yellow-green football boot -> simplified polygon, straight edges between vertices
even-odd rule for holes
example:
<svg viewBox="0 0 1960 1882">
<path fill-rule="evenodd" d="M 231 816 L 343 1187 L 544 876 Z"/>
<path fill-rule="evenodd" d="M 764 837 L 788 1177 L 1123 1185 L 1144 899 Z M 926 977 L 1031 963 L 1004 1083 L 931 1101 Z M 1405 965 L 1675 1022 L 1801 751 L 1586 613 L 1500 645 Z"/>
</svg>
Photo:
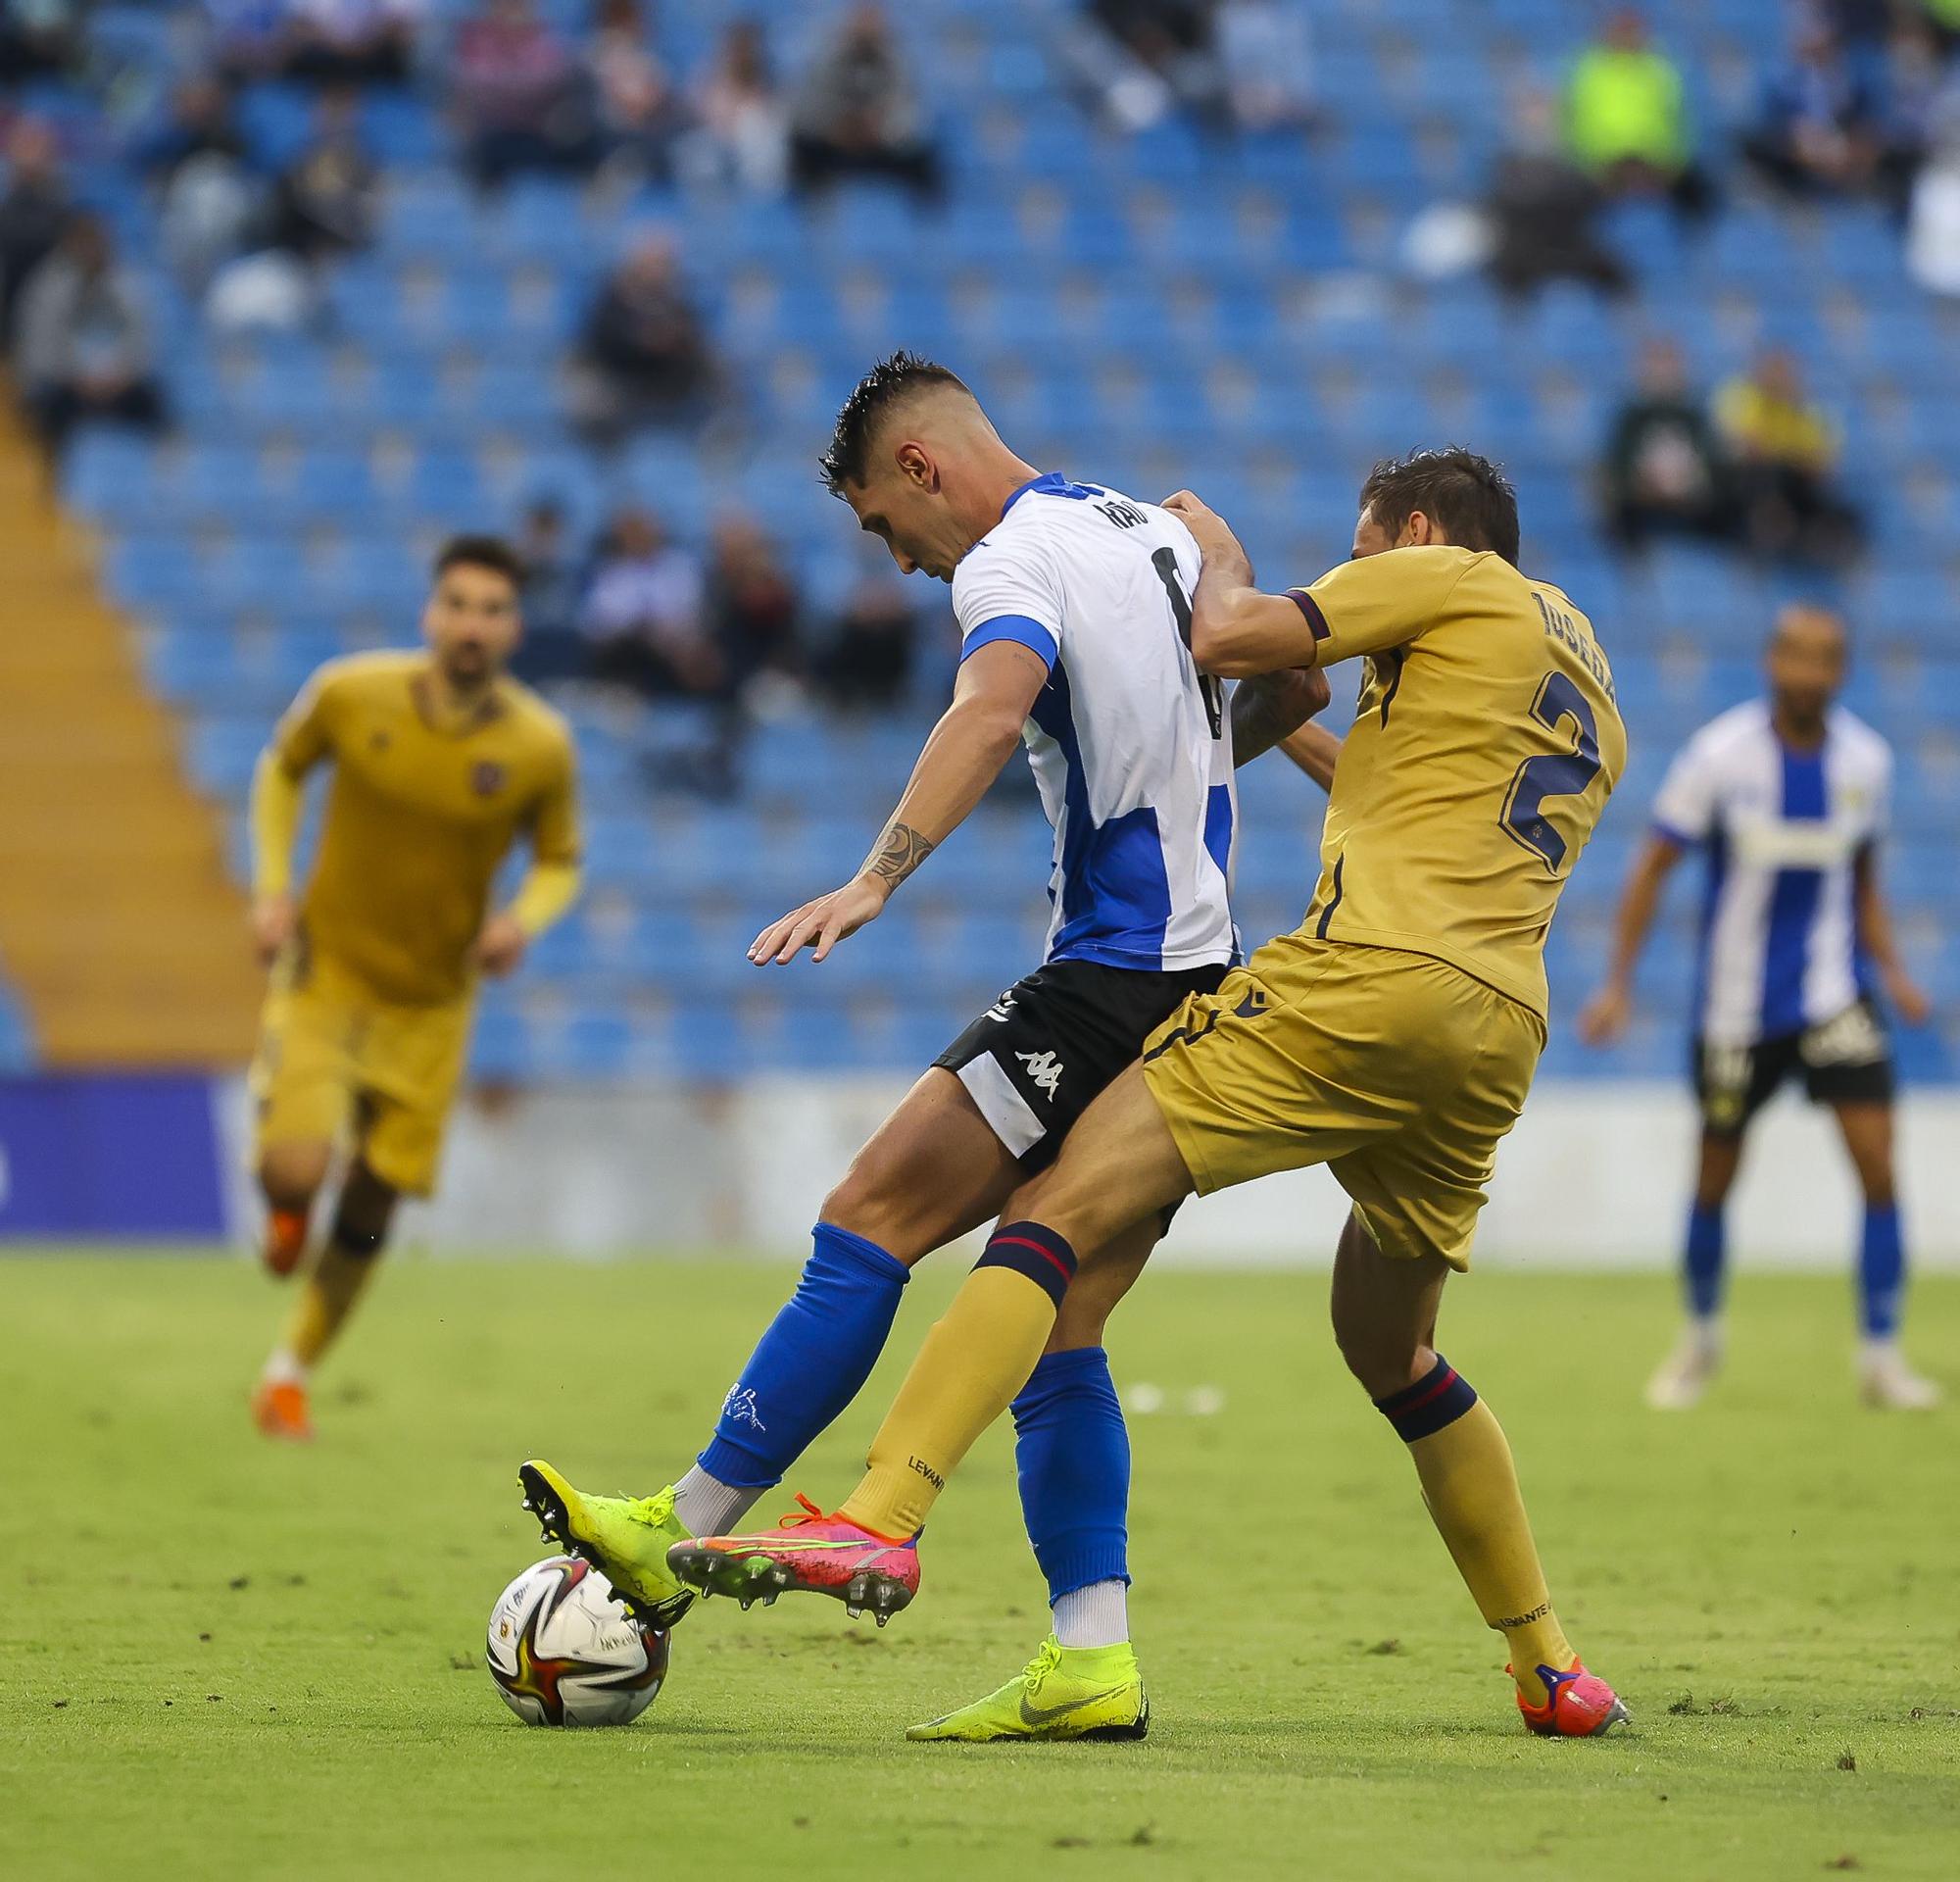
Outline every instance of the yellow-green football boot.
<svg viewBox="0 0 1960 1882">
<path fill-rule="evenodd" d="M 1150 1702 L 1130 1644 L 1093 1648 L 1062 1648 L 1052 1633 L 1023 1672 L 992 1694 L 943 1717 L 906 1730 L 907 1741 L 975 1743 L 1045 1740 L 1140 1740 L 1148 1736 Z"/>
<path fill-rule="evenodd" d="M 693 1539 L 674 1514 L 675 1489 L 671 1485 L 653 1496 L 632 1499 L 582 1494 L 549 1464 L 533 1459 L 519 1466 L 524 1508 L 538 1518 L 546 1540 L 588 1561 L 606 1577 L 625 1607 L 644 1623 L 659 1629 L 668 1629 L 691 1609 L 696 1597 L 666 1567 L 666 1551 Z"/>
</svg>

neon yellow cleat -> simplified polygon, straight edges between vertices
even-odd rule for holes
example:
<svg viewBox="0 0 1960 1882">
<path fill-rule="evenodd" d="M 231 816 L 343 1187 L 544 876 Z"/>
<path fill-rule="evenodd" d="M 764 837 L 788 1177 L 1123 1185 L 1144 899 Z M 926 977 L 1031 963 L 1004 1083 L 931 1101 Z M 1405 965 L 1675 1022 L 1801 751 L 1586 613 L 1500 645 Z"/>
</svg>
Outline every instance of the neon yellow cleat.
<svg viewBox="0 0 1960 1882">
<path fill-rule="evenodd" d="M 643 1623 L 661 1629 L 670 1628 L 692 1606 L 696 1596 L 666 1569 L 667 1549 L 692 1539 L 674 1515 L 674 1486 L 649 1497 L 631 1499 L 582 1494 L 550 1465 L 534 1459 L 519 1467 L 524 1507 L 538 1518 L 546 1539 L 589 1562 L 605 1576 L 622 1602 Z"/>
<path fill-rule="evenodd" d="M 1148 1735 L 1150 1709 L 1148 1697 L 1132 1646 L 1063 1649 L 1052 1633 L 1024 1671 L 996 1692 L 943 1717 L 908 1729 L 905 1737 L 912 1742 L 987 1742 L 1048 1740 L 1141 1740 Z"/>
</svg>

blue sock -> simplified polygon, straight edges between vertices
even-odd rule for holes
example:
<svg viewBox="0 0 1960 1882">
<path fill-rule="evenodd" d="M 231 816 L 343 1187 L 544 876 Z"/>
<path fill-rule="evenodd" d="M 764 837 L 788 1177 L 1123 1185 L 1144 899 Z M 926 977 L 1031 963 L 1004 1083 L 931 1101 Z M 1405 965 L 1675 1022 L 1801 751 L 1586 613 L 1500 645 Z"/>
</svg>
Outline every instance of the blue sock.
<svg viewBox="0 0 1960 1882">
<path fill-rule="evenodd" d="M 1684 1270 L 1687 1295 L 1691 1312 L 1697 1317 L 1708 1318 L 1720 1310 L 1724 1286 L 1725 1249 L 1724 1217 L 1720 1209 L 1705 1209 L 1697 1205 L 1690 1210 L 1685 1252 Z"/>
<path fill-rule="evenodd" d="M 1011 1407 L 1016 1430 L 1017 1472 L 1025 1523 L 1039 1564 L 1049 1584 L 1051 1603 L 1092 1583 L 1115 1579 L 1128 1584 L 1126 1524 L 1131 1463 L 1127 1431 L 1103 1348 L 1094 1347 L 1044 1356 Z"/>
<path fill-rule="evenodd" d="M 1868 1206 L 1864 1213 L 1858 1270 L 1858 1284 L 1861 1329 L 1870 1338 L 1890 1338 L 1896 1334 L 1903 1287 L 1904 1255 L 1898 1210 L 1895 1205 Z"/>
<path fill-rule="evenodd" d="M 714 1435 L 697 1461 L 703 1470 L 725 1485 L 765 1488 L 775 1485 L 814 1437 L 839 1416 L 864 1384 L 886 1342 L 909 1269 L 884 1249 L 847 1230 L 819 1222 L 813 1230 L 814 1245 L 792 1299 L 780 1310 L 725 1399 Z"/>
</svg>

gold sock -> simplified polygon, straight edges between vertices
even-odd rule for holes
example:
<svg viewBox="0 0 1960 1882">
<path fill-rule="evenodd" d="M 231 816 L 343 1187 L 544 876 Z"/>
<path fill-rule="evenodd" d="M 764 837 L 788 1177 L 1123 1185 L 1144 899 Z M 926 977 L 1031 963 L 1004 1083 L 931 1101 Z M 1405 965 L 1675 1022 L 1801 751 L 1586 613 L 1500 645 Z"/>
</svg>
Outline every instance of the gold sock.
<svg viewBox="0 0 1960 1882">
<path fill-rule="evenodd" d="M 920 1530 L 941 1489 L 978 1436 L 1002 1414 L 1026 1383 L 1052 1332 L 1066 1271 L 1058 1288 L 1021 1263 L 991 1259 L 1006 1230 L 1003 1230 L 926 1338 L 870 1450 L 867 1473 L 836 1513 L 876 1535 L 905 1540 Z"/>
<path fill-rule="evenodd" d="M 1546 1694 L 1536 1670 L 1542 1663 L 1563 1672 L 1576 1658 L 1553 1613 L 1504 1432 L 1489 1407 L 1480 1400 L 1450 1423 L 1409 1444 L 1429 1511 L 1487 1623 L 1506 1636 L 1514 1677 L 1529 1702 L 1542 1705 Z"/>
<path fill-rule="evenodd" d="M 369 1279 L 379 1254 L 356 1255 L 329 1239 L 305 1279 L 287 1324 L 283 1344 L 301 1365 L 309 1370 L 316 1365 L 338 1334 Z"/>
</svg>

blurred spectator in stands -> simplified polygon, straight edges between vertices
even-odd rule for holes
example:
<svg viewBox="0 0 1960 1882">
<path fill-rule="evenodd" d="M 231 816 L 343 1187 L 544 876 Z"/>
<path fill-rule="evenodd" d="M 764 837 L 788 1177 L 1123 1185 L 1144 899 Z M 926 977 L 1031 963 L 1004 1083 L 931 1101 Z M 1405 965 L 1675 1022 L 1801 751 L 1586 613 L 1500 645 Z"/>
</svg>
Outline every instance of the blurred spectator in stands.
<svg viewBox="0 0 1960 1882">
<path fill-rule="evenodd" d="M 1872 86 L 1857 74 L 1834 31 L 1811 17 L 1799 23 L 1788 59 L 1766 79 L 1756 125 L 1743 139 L 1743 153 L 1768 180 L 1790 195 L 1856 193 L 1873 185 L 1884 147 L 1880 124 L 1881 101 Z"/>
<path fill-rule="evenodd" d="M 581 87 L 579 69 L 570 49 L 539 17 L 533 0 L 485 0 L 457 32 L 452 64 L 453 95 L 467 142 L 469 167 L 480 187 L 495 188 L 522 170 L 584 171 L 597 162 L 598 142 Z"/>
<path fill-rule="evenodd" d="M 1638 553 L 1657 534 L 1684 534 L 1716 541 L 1738 542 L 1741 527 L 1727 465 L 1704 407 L 1690 392 L 1684 356 L 1672 342 L 1652 339 L 1641 351 L 1638 387 L 1616 416 L 1604 456 L 1602 480 L 1608 529 L 1619 547 Z"/>
<path fill-rule="evenodd" d="M 286 50 L 284 0 L 201 0 L 197 13 L 205 34 L 200 50 L 202 63 L 231 84 L 247 83 L 276 74 Z"/>
<path fill-rule="evenodd" d="M 1836 428 L 1821 408 L 1808 399 L 1797 361 L 1786 349 L 1765 349 L 1750 371 L 1733 378 L 1716 393 L 1715 421 L 1734 465 L 1746 543 L 1753 553 L 1770 560 L 1828 565 L 1842 564 L 1856 552 L 1861 532 L 1859 516 L 1833 488 L 1832 477 L 1839 448 Z"/>
<path fill-rule="evenodd" d="M 18 119 L 6 140 L 6 182 L 0 193 L 0 352 L 11 343 L 15 316 L 25 280 L 53 249 L 75 208 L 60 158 L 58 142 L 51 126 L 34 119 Z"/>
<path fill-rule="evenodd" d="M 880 6 L 867 0 L 846 13 L 818 52 L 798 87 L 792 119 L 791 161 L 792 178 L 800 191 L 815 191 L 850 177 L 887 177 L 907 185 L 921 200 L 936 198 L 942 186 L 940 155 L 924 130 L 922 109 L 904 57 Z"/>
<path fill-rule="evenodd" d="M 282 68 L 286 76 L 334 85 L 403 82 L 411 75 L 424 0 L 285 0 Z"/>
<path fill-rule="evenodd" d="M 1216 11 L 1215 29 L 1227 102 L 1233 122 L 1240 130 L 1254 133 L 1307 128 L 1316 117 L 1311 32 L 1305 10 L 1288 0 L 1222 0 Z"/>
<path fill-rule="evenodd" d="M 1947 297 L 1960 297 L 1960 97 L 1941 107 L 1933 124 L 1931 153 L 1912 187 L 1907 229 L 1906 261 L 1909 272 L 1928 291 Z"/>
<path fill-rule="evenodd" d="M 1225 77 L 1219 57 L 1211 0 L 1089 0 L 1082 13 L 1082 29 L 1064 38 L 1063 55 L 1111 126 L 1128 133 L 1149 128 L 1182 106 L 1208 126 L 1223 124 L 1228 106 Z"/>
<path fill-rule="evenodd" d="M 360 138 L 357 98 L 351 92 L 328 90 L 319 95 L 311 144 L 274 183 L 269 210 L 269 244 L 311 264 L 368 246 L 372 239 L 378 204 L 378 175 Z"/>
<path fill-rule="evenodd" d="M 1919 0 L 1920 6 L 1943 47 L 1950 53 L 1960 45 L 1960 0 Z"/>
<path fill-rule="evenodd" d="M 599 114 L 599 129 L 607 158 L 638 175 L 663 181 L 671 177 L 675 145 L 688 126 L 686 106 L 654 49 L 640 0 L 599 0 L 591 38 L 585 52 L 588 78 Z"/>
<path fill-rule="evenodd" d="M 917 625 L 910 603 L 889 570 L 868 570 L 848 595 L 831 637 L 817 658 L 817 675 L 822 689 L 836 706 L 846 710 L 886 711 L 906 699 L 912 675 Z"/>
<path fill-rule="evenodd" d="M 0 84 L 10 85 L 60 75 L 79 62 L 83 46 L 83 6 L 80 0 L 9 0 L 0 7 Z"/>
<path fill-rule="evenodd" d="M 760 195 L 777 194 L 785 185 L 788 167 L 788 115 L 769 64 L 765 35 L 759 20 L 746 19 L 733 22 L 725 32 L 712 65 L 694 97 L 694 110 L 700 128 L 690 147 L 692 162 L 711 180 L 730 180 L 743 190 Z"/>
<path fill-rule="evenodd" d="M 1529 295 L 1548 281 L 1567 278 L 1586 282 L 1610 295 L 1625 295 L 1633 285 L 1625 266 L 1604 244 L 1594 226 L 1604 202 L 1597 185 L 1569 160 L 1560 147 L 1556 103 L 1548 94 L 1526 91 L 1514 111 L 1515 142 L 1499 159 L 1486 203 L 1493 233 L 1492 275 L 1502 292 L 1512 297 Z"/>
<path fill-rule="evenodd" d="M 90 420 L 108 421 L 154 430 L 164 423 L 164 407 L 154 374 L 147 325 L 133 274 L 116 262 L 106 225 L 94 215 L 73 217 L 56 246 L 30 275 L 18 308 L 13 366 L 27 408 L 51 452 L 59 453 L 74 423 Z"/>
<path fill-rule="evenodd" d="M 761 707 L 766 718 L 767 694 L 794 688 L 805 667 L 799 636 L 801 598 L 774 546 L 757 520 L 743 515 L 723 519 L 715 527 L 707 583 L 707 612 L 710 636 L 727 667 L 733 687 L 748 703 Z"/>
<path fill-rule="evenodd" d="M 659 231 L 640 236 L 605 284 L 585 322 L 573 367 L 572 409 L 574 422 L 595 445 L 615 445 L 635 430 L 653 426 L 700 423 L 709 415 L 716 389 L 717 371 L 698 312 L 687 294 L 671 238 Z"/>
<path fill-rule="evenodd" d="M 661 523 L 647 511 L 626 508 L 614 517 L 600 550 L 582 619 L 594 675 L 650 696 L 725 697 L 730 670 L 721 653 L 703 628 L 703 577 L 695 558 L 669 541 Z"/>
<path fill-rule="evenodd" d="M 1577 164 L 1611 196 L 1664 194 L 1681 215 L 1699 222 L 1715 207 L 1712 183 L 1696 161 L 1686 108 L 1684 81 L 1679 67 L 1651 42 L 1646 22 L 1638 8 L 1621 7 L 1609 16 L 1599 39 L 1583 53 L 1572 74 L 1566 97 L 1566 126 L 1569 149 Z"/>
<path fill-rule="evenodd" d="M 233 93 L 225 83 L 206 75 L 187 79 L 171 94 L 162 122 L 138 141 L 135 154 L 147 173 L 167 186 L 184 164 L 204 156 L 216 156 L 242 168 L 248 158 L 247 144 L 237 121 Z"/>
<path fill-rule="evenodd" d="M 522 607 L 524 633 L 512 669 L 527 681 L 538 682 L 585 677 L 589 667 L 589 649 L 581 624 L 582 580 L 579 560 L 570 542 L 563 506 L 555 497 L 543 496 L 531 500 L 514 536 L 514 545 L 523 565 Z"/>
<path fill-rule="evenodd" d="M 194 293 L 201 292 L 218 270 L 239 252 L 259 208 L 260 181 L 252 174 L 247 144 L 228 83 L 202 75 L 182 83 L 168 100 L 164 122 L 139 142 L 136 151 L 146 171 L 161 183 L 159 242 L 176 276 Z"/>
</svg>

